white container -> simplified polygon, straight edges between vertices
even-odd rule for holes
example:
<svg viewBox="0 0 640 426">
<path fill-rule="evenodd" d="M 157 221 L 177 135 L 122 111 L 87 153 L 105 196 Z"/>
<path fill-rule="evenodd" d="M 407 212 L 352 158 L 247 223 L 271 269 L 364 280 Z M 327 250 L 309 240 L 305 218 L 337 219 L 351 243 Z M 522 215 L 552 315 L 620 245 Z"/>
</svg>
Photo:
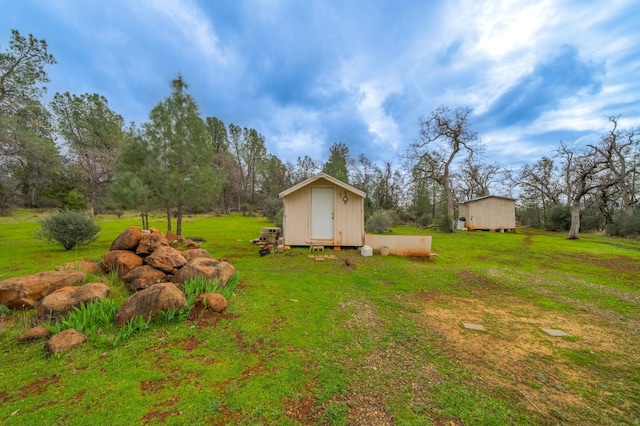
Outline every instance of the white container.
<svg viewBox="0 0 640 426">
<path fill-rule="evenodd" d="M 372 256 L 373 252 L 372 247 L 371 247 L 367 245 L 361 247 L 361 255 L 366 257 L 371 256 Z"/>
</svg>

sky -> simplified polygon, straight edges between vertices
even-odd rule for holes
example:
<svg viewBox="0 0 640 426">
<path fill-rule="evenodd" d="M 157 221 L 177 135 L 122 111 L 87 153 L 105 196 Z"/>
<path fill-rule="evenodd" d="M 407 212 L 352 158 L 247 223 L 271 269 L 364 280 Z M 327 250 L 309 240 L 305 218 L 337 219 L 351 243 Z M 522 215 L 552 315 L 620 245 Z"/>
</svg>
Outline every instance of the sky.
<svg viewBox="0 0 640 426">
<path fill-rule="evenodd" d="M 323 1 L 271 0 L 120 0 L 98 1 L 74 0 L 0 0 L 0 51 L 6 51 L 12 28 L 46 41 L 57 63 L 46 68 L 50 79 L 45 102 L 58 92 L 97 93 L 106 97 L 112 110 L 123 116 L 126 122 L 145 123 L 152 108 L 170 95 L 170 82 L 181 73 L 204 118 L 212 115 L 229 124 L 255 129 L 265 137 L 268 152 L 287 162 L 305 156 L 326 162 L 331 144 L 345 143 L 353 159 L 363 154 L 375 162 L 389 161 L 396 165 L 409 144 L 419 139 L 419 117 L 427 117 L 440 106 L 472 108 L 471 125 L 486 148 L 485 161 L 514 168 L 553 154 L 560 142 L 582 144 L 594 142 L 611 127 L 607 117 L 620 115 L 619 128 L 640 127 L 640 3 L 636 0 L 551 0 L 547 1 L 465 0 L 327 0 Z"/>
</svg>

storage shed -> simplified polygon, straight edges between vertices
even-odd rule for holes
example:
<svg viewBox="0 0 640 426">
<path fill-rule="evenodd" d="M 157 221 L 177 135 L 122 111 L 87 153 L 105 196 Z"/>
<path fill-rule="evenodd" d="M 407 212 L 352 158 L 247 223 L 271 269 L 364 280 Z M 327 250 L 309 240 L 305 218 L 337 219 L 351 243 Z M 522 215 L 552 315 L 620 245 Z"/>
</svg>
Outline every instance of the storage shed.
<svg viewBox="0 0 640 426">
<path fill-rule="evenodd" d="M 324 173 L 320 173 L 280 193 L 279 197 L 283 200 L 284 211 L 283 216 L 283 232 L 284 244 L 292 246 L 349 246 L 358 247 L 363 245 L 365 236 L 364 225 L 364 205 L 365 193 L 335 178 Z"/>
<path fill-rule="evenodd" d="M 479 230 L 503 231 L 506 230 L 514 231 L 516 227 L 515 210 L 515 200 L 512 198 L 491 195 L 472 199 L 458 204 L 458 229 Z"/>
</svg>

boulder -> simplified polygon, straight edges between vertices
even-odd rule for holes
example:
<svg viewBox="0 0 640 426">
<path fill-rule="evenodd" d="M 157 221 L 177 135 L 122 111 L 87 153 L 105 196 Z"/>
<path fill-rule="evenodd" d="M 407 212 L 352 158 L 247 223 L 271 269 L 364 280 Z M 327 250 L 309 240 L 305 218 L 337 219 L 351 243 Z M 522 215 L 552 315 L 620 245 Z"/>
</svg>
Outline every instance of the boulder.
<svg viewBox="0 0 640 426">
<path fill-rule="evenodd" d="M 127 229 L 120 234 L 113 242 L 110 248 L 110 251 L 117 250 L 130 250 L 135 251 L 143 235 L 143 231 L 139 228 L 134 226 Z"/>
<path fill-rule="evenodd" d="M 36 340 L 48 338 L 51 334 L 49 330 L 41 326 L 37 326 L 28 330 L 21 334 L 18 338 L 18 342 L 21 343 L 28 342 Z"/>
<path fill-rule="evenodd" d="M 75 271 L 48 271 L 33 275 L 21 277 L 11 278 L 0 282 L 0 303 L 11 309 L 22 309 L 35 307 L 42 298 L 59 288 L 78 285 L 84 281 L 86 277 L 85 272 L 73 270 Z"/>
<path fill-rule="evenodd" d="M 45 343 L 45 350 L 52 354 L 59 352 L 67 351 L 85 342 L 87 338 L 84 334 L 72 328 L 55 334 Z"/>
<path fill-rule="evenodd" d="M 182 253 L 183 257 L 187 260 L 187 264 L 188 263 L 197 258 L 207 258 L 211 259 L 212 257 L 208 251 L 204 249 L 198 248 L 194 248 L 196 249 L 192 249 L 184 250 Z"/>
<path fill-rule="evenodd" d="M 158 283 L 165 282 L 167 281 L 166 274 L 150 265 L 144 265 L 134 269 L 122 278 L 126 288 L 130 291 L 136 291 L 144 289 Z"/>
<path fill-rule="evenodd" d="M 177 241 L 179 237 L 174 233 L 170 231 L 168 231 L 165 235 L 166 239 L 170 242 Z"/>
<path fill-rule="evenodd" d="M 166 238 L 162 233 L 154 229 L 147 233 L 143 233 L 142 237 L 140 241 L 136 250 L 136 254 L 145 257 L 150 254 L 157 249 L 162 246 L 169 246 L 168 240 Z"/>
<path fill-rule="evenodd" d="M 95 282 L 93 283 L 88 283 L 80 287 L 63 287 L 44 297 L 37 309 L 37 317 L 39 321 L 45 321 L 54 320 L 66 316 L 74 307 L 78 307 L 82 304 L 88 304 L 99 299 L 106 299 L 109 294 L 109 290 L 108 286 L 102 283 Z"/>
<path fill-rule="evenodd" d="M 187 264 L 187 261 L 180 252 L 173 248 L 168 246 L 160 246 L 144 259 L 145 263 L 154 267 L 168 274 L 172 274 L 176 272 L 176 269 L 180 268 Z"/>
<path fill-rule="evenodd" d="M 172 282 L 181 285 L 186 281 L 192 278 L 201 277 L 215 281 L 219 280 L 221 286 L 225 286 L 235 271 L 235 268 L 230 264 L 224 261 L 220 261 L 212 258 L 196 258 L 179 270 L 173 277 Z"/>
<path fill-rule="evenodd" d="M 125 250 L 115 250 L 107 252 L 104 256 L 104 259 L 100 267 L 106 272 L 117 271 L 118 275 L 121 279 L 131 271 L 143 265 L 143 258 L 132 252 Z"/>
<path fill-rule="evenodd" d="M 227 308 L 228 304 L 226 298 L 222 294 L 216 293 L 201 293 L 198 297 L 202 302 L 206 309 L 218 313 L 223 313 Z"/>
<path fill-rule="evenodd" d="M 135 293 L 128 298 L 121 306 L 115 318 L 115 324 L 119 326 L 124 325 L 136 317 L 141 316 L 146 319 L 155 320 L 161 312 L 165 312 L 171 309 L 179 309 L 183 308 L 186 301 L 185 294 L 172 283 L 160 283 Z"/>
<path fill-rule="evenodd" d="M 76 270 L 81 271 L 87 273 L 96 274 L 101 270 L 99 263 L 93 260 L 84 259 L 86 260 L 68 262 L 61 265 L 56 266 L 55 269 L 57 271 L 69 271 Z"/>
</svg>

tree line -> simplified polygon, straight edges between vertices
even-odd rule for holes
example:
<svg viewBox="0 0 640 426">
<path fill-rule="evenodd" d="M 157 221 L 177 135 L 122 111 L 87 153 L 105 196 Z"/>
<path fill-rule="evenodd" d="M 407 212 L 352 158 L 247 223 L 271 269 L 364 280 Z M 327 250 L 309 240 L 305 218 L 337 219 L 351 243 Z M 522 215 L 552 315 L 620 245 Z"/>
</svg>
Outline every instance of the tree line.
<svg viewBox="0 0 640 426">
<path fill-rule="evenodd" d="M 471 123 L 472 109 L 441 106 L 418 120 L 418 138 L 399 154 L 398 166 L 387 160 L 377 164 L 362 154 L 353 159 L 345 142 L 331 144 L 326 162 L 305 156 L 286 163 L 267 151 L 265 137 L 256 129 L 223 123 L 218 117 L 203 117 L 185 79 L 180 74 L 170 83 L 168 96 L 151 109 L 147 122 L 126 124 L 124 118 L 110 108 L 106 98 L 98 94 L 56 93 L 48 104 L 41 103 L 48 81 L 46 67 L 56 63 L 45 41 L 13 31 L 7 50 L 0 54 L 0 210 L 7 212 L 18 205 L 33 208 L 53 207 L 87 211 L 90 217 L 101 212 L 115 212 L 135 208 L 140 210 L 143 227 L 148 227 L 149 211 L 164 211 L 168 229 L 182 234 L 182 215 L 203 212 L 262 212 L 277 223 L 281 221 L 280 192 L 323 171 L 367 193 L 365 217 L 384 211 L 399 220 L 453 232 L 458 202 L 489 195 L 517 197 L 517 215 L 519 224 L 568 231 L 570 238 L 576 238 L 581 230 L 607 230 L 613 235 L 640 235 L 638 148 L 640 130 L 619 128 L 619 116 L 609 116 L 610 130 L 595 143 L 582 146 L 560 142 L 553 153 L 516 170 L 485 160 L 485 148 Z"/>
</svg>

